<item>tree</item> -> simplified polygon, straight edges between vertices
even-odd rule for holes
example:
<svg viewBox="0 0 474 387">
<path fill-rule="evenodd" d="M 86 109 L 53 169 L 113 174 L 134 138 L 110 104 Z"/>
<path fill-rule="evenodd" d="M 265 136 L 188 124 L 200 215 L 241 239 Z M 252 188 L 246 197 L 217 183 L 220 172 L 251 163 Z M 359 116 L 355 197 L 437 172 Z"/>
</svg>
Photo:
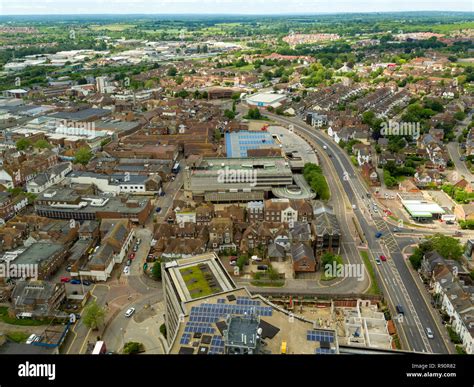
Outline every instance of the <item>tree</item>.
<svg viewBox="0 0 474 387">
<path fill-rule="evenodd" d="M 170 67 L 167 72 L 167 75 L 171 77 L 173 77 L 177 75 L 177 69 L 174 67 Z"/>
<path fill-rule="evenodd" d="M 235 112 L 231 110 L 226 109 L 224 112 L 224 116 L 228 119 L 231 120 L 235 118 Z"/>
<path fill-rule="evenodd" d="M 257 107 L 255 108 L 248 109 L 250 110 L 248 112 L 247 115 L 243 118 L 252 119 L 258 120 L 262 118 L 262 116 L 259 109 Z"/>
<path fill-rule="evenodd" d="M 27 139 L 25 138 L 21 138 L 23 139 L 19 139 L 16 143 L 16 149 L 20 151 L 21 151 L 25 150 L 31 146 L 31 142 Z"/>
<path fill-rule="evenodd" d="M 123 352 L 125 354 L 136 354 L 143 351 L 144 349 L 144 347 L 142 343 L 136 342 L 128 342 L 124 345 Z"/>
<path fill-rule="evenodd" d="M 154 264 L 151 272 L 153 279 L 157 280 L 161 280 L 162 276 L 161 267 L 161 262 L 157 261 Z"/>
<path fill-rule="evenodd" d="M 167 332 L 165 323 L 164 325 L 163 323 L 160 327 L 160 333 L 166 338 L 167 336 Z"/>
<path fill-rule="evenodd" d="M 87 165 L 90 160 L 92 159 L 93 155 L 90 149 L 86 147 L 81 147 L 83 148 L 78 149 L 75 154 L 74 157 L 74 163 L 78 163 L 83 165 Z"/>
<path fill-rule="evenodd" d="M 52 147 L 50 143 L 46 140 L 45 139 L 41 139 L 37 141 L 36 141 L 33 146 L 38 149 L 49 149 Z"/>
<path fill-rule="evenodd" d="M 104 323 L 105 317 L 105 309 L 99 306 L 96 301 L 95 300 L 84 309 L 83 317 L 83 321 L 85 326 L 91 329 L 96 330 Z"/>
</svg>

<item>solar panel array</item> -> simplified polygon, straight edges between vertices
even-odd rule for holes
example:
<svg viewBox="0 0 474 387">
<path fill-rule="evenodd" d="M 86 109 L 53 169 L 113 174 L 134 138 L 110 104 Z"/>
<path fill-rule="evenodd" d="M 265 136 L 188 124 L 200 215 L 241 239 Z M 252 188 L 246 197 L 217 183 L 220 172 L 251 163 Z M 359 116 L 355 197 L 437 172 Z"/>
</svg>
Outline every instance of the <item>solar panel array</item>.
<svg viewBox="0 0 474 387">
<path fill-rule="evenodd" d="M 209 354 L 220 354 L 224 353 L 224 342 L 222 337 L 217 335 L 214 335 L 212 338 L 210 348 L 209 350 Z"/>
<path fill-rule="evenodd" d="M 250 298 L 246 297 L 238 297 L 236 301 L 237 305 L 247 305 L 258 306 L 260 305 L 260 301 L 256 300 L 251 300 Z"/>
<path fill-rule="evenodd" d="M 310 341 L 327 342 L 331 343 L 334 342 L 334 334 L 331 332 L 315 330 L 311 330 L 307 331 L 307 340 Z"/>
<path fill-rule="evenodd" d="M 316 354 L 334 354 L 337 352 L 333 349 L 321 348 L 316 348 L 315 353 Z"/>
<path fill-rule="evenodd" d="M 187 333 L 196 333 L 194 332 L 202 333 L 206 333 L 211 334 L 215 332 L 215 328 L 214 328 L 208 323 L 207 323 L 188 322 L 185 327 L 184 332 Z"/>
<path fill-rule="evenodd" d="M 180 343 L 181 345 L 185 345 L 189 344 L 191 337 L 192 336 L 188 333 L 184 333 L 181 337 Z"/>
<path fill-rule="evenodd" d="M 261 306 L 260 301 L 252 300 L 247 297 L 238 297 L 235 304 L 226 304 L 226 299 L 218 299 L 216 304 L 205 303 L 191 308 L 189 319 L 184 328 L 184 332 L 179 343 L 183 345 L 189 345 L 191 338 L 191 334 L 196 332 L 206 334 L 213 334 L 217 331 L 212 325 L 228 315 L 233 315 L 256 314 L 262 316 L 272 316 L 273 311 L 272 307 L 266 306 Z M 218 335 L 214 335 L 209 349 L 209 354 L 218 354 L 224 352 L 224 342 L 222 337 Z"/>
</svg>

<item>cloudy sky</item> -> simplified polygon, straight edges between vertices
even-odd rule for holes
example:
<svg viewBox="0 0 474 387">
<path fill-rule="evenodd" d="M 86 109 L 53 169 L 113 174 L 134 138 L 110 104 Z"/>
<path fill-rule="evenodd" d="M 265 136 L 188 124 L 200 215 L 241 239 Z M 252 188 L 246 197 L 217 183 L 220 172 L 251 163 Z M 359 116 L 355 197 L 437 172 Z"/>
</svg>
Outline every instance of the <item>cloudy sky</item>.
<svg viewBox="0 0 474 387">
<path fill-rule="evenodd" d="M 179 13 L 196 14 L 267 14 L 302 13 L 367 12 L 414 11 L 426 10 L 474 11 L 474 0 L 167 0 L 163 1 L 159 0 L 0 0 L 0 15 L 69 14 L 175 14 Z"/>
</svg>

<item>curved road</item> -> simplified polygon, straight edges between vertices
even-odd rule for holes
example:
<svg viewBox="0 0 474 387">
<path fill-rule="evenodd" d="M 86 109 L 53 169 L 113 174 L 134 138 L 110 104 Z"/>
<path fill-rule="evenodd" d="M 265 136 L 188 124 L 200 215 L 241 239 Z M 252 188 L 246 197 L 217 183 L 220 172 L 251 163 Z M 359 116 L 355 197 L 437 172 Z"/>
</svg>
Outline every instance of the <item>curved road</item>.
<svg viewBox="0 0 474 387">
<path fill-rule="evenodd" d="M 375 265 L 377 268 L 376 272 L 392 310 L 392 315 L 396 317 L 395 305 L 403 305 L 406 314 L 400 317 L 397 324 L 403 334 L 401 338 L 405 343 L 406 349 L 421 352 L 447 353 L 449 352 L 439 328 L 439 321 L 435 322 L 439 317 L 432 307 L 426 303 L 404 260 L 402 251 L 406 246 L 419 242 L 412 237 L 395 237 L 387 223 L 380 215 L 370 214 L 366 197 L 367 189 L 359 180 L 356 172 L 350 160 L 343 150 L 326 135 L 312 127 L 302 123 L 297 119 L 285 118 L 271 114 L 267 114 L 273 119 L 285 125 L 292 125 L 296 131 L 312 139 L 320 146 L 326 146 L 328 155 L 331 155 L 332 165 L 335 170 L 350 203 L 357 205 L 353 211 L 358 220 L 367 240 L 368 248 L 372 256 L 385 255 L 390 258 L 381 265 Z M 340 217 L 347 217 L 347 211 L 339 204 L 335 209 Z M 426 337 L 425 327 L 429 327 L 433 330 L 435 338 L 430 340 Z M 378 230 L 384 233 L 382 240 L 376 239 L 375 234 Z"/>
</svg>

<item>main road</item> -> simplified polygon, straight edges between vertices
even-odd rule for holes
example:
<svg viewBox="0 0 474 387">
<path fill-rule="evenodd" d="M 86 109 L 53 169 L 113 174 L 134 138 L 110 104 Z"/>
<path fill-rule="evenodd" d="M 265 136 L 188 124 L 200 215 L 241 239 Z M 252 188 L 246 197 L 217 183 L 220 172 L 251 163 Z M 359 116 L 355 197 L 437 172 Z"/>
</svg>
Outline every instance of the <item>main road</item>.
<svg viewBox="0 0 474 387">
<path fill-rule="evenodd" d="M 405 344 L 406 349 L 420 352 L 437 353 L 447 353 L 448 349 L 439 328 L 439 322 L 435 322 L 437 312 L 427 303 L 408 268 L 402 253 L 404 247 L 417 243 L 418 239 L 408 236 L 394 236 L 393 231 L 388 223 L 379 215 L 371 211 L 371 200 L 367 196 L 368 190 L 360 181 L 351 161 L 342 149 L 325 134 L 302 122 L 296 118 L 289 118 L 268 114 L 272 119 L 284 125 L 293 125 L 294 130 L 315 142 L 319 147 L 320 153 L 324 146 L 334 168 L 349 202 L 354 205 L 355 209 L 351 208 L 360 225 L 367 243 L 368 249 L 373 258 L 385 254 L 389 259 L 380 265 L 375 265 L 377 269 L 377 276 L 381 284 L 398 327 L 402 334 L 402 340 Z M 338 206 L 336 210 L 339 217 L 347 217 L 347 210 Z M 426 327 L 432 328 L 435 338 L 430 340 L 426 337 Z M 401 305 L 405 311 L 405 315 L 397 315 L 395 306 Z M 381 231 L 383 236 L 380 240 L 375 237 L 376 231 Z"/>
</svg>

